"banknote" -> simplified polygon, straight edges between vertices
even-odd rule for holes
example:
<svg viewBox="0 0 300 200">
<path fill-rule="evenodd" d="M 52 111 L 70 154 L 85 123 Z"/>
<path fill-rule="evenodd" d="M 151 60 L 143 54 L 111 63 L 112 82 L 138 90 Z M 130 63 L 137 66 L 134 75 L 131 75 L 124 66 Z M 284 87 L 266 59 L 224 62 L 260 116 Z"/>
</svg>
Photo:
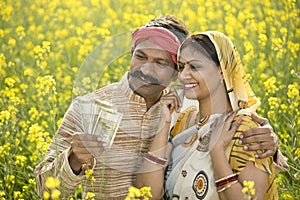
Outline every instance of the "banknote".
<svg viewBox="0 0 300 200">
<path fill-rule="evenodd" d="M 110 146 L 112 145 L 118 128 L 122 118 L 122 114 L 115 109 L 110 102 L 106 101 L 92 99 L 80 98 L 79 101 L 82 121 L 82 125 L 85 133 L 101 136 L 104 141 Z"/>
</svg>

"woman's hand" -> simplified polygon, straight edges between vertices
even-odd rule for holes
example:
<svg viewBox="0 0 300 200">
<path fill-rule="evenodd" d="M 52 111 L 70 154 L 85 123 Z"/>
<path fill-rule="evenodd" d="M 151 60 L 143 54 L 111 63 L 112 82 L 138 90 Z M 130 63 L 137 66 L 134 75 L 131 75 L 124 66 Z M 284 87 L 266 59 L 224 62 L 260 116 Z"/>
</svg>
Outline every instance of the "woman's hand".
<svg viewBox="0 0 300 200">
<path fill-rule="evenodd" d="M 237 113 L 237 111 L 232 111 L 234 112 L 225 113 L 221 116 L 215 120 L 215 121 L 211 126 L 211 135 L 210 148 L 215 149 L 215 148 L 224 150 L 231 140 L 242 120 L 242 118 L 241 118 L 237 120 L 233 123 L 232 122 Z"/>
<path fill-rule="evenodd" d="M 161 106 L 162 104 L 164 114 L 165 122 L 170 123 L 171 121 L 171 115 L 174 111 L 178 113 L 180 112 L 180 109 L 182 105 L 182 100 L 181 100 L 179 95 L 177 92 L 175 87 L 171 88 L 169 93 L 161 97 L 160 102 Z"/>
</svg>

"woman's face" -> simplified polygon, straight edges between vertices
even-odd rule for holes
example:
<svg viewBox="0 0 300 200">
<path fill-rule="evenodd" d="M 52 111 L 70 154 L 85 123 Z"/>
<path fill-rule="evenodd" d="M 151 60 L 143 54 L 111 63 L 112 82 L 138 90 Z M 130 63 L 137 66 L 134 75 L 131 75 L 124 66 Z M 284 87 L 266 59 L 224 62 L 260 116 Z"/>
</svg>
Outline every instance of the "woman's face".
<svg viewBox="0 0 300 200">
<path fill-rule="evenodd" d="M 219 89 L 222 82 L 222 77 L 220 68 L 216 66 L 215 62 L 210 58 L 204 55 L 193 47 L 191 46 L 187 46 L 180 51 L 180 56 L 178 61 L 179 75 L 179 79 L 184 85 L 185 96 L 190 99 L 197 99 L 198 101 L 208 99 Z"/>
</svg>

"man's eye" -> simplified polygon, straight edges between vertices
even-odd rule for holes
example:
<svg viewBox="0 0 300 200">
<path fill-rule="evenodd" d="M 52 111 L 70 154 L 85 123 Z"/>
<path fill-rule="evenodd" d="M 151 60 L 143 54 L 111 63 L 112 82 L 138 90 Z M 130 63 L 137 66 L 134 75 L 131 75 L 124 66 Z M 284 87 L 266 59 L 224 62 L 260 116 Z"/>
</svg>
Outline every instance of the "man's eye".
<svg viewBox="0 0 300 200">
<path fill-rule="evenodd" d="M 140 54 L 135 54 L 135 56 L 139 59 L 145 59 L 145 56 L 144 56 Z"/>
<path fill-rule="evenodd" d="M 166 66 L 170 64 L 164 61 L 157 61 L 157 65 L 158 64 L 162 66 Z"/>
</svg>

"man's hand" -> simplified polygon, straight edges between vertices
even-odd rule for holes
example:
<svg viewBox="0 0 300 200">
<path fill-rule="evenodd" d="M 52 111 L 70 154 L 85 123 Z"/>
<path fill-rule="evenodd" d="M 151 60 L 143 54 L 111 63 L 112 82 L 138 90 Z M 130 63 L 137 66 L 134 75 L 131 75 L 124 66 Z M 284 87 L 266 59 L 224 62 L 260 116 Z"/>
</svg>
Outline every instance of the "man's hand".
<svg viewBox="0 0 300 200">
<path fill-rule="evenodd" d="M 260 124 L 261 126 L 262 127 L 253 128 L 246 131 L 241 135 L 241 138 L 240 143 L 244 144 L 257 143 L 257 144 L 252 145 L 248 145 L 243 148 L 246 150 L 261 150 L 264 152 L 260 154 L 256 154 L 257 159 L 258 158 L 263 158 L 274 155 L 278 149 L 278 138 L 274 132 L 273 129 L 266 118 L 263 118 L 258 116 L 254 114 L 251 115 L 251 116 L 253 120 Z"/>
<path fill-rule="evenodd" d="M 107 144 L 102 140 L 100 136 L 88 134 L 80 133 L 75 133 L 72 137 L 71 145 L 72 149 L 72 152 L 69 157 L 69 162 L 71 167 L 74 171 L 78 171 L 80 169 L 85 165 L 91 165 L 92 160 L 96 157 L 100 156 L 103 152 Z"/>
</svg>

